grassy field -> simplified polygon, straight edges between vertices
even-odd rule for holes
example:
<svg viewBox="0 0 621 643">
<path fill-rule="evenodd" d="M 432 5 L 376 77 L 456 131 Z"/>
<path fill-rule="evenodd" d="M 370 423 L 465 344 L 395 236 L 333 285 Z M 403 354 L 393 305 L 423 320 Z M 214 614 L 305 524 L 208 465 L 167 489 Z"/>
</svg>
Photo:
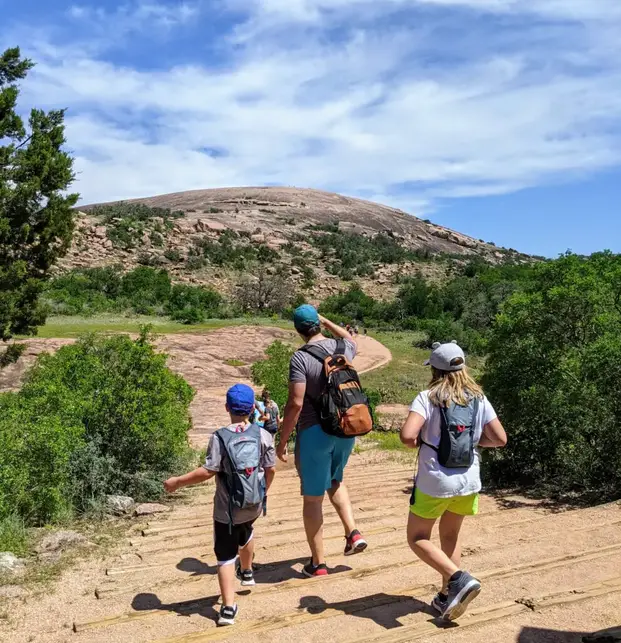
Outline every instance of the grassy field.
<svg viewBox="0 0 621 643">
<path fill-rule="evenodd" d="M 138 333 L 143 325 L 153 325 L 153 331 L 159 334 L 186 333 L 198 333 L 233 326 L 245 325 L 262 326 L 274 326 L 289 329 L 293 328 L 290 322 L 275 318 L 240 318 L 220 320 L 209 320 L 204 323 L 195 325 L 185 325 L 163 317 L 139 316 L 128 316 L 104 314 L 91 317 L 84 317 L 62 316 L 48 318 L 46 325 L 39 329 L 38 336 L 44 338 L 73 338 L 85 333 L 94 332 L 123 332 Z"/>
<path fill-rule="evenodd" d="M 372 389 L 379 391 L 382 397 L 382 403 L 410 405 L 413 400 L 420 391 L 426 389 L 430 379 L 430 369 L 423 364 L 429 356 L 429 351 L 413 347 L 413 343 L 421 338 L 421 332 L 371 332 L 372 336 L 391 350 L 393 359 L 387 366 L 363 375 L 361 379 L 365 388 Z M 468 362 L 476 376 L 483 363 L 481 358 L 469 357 Z"/>
</svg>

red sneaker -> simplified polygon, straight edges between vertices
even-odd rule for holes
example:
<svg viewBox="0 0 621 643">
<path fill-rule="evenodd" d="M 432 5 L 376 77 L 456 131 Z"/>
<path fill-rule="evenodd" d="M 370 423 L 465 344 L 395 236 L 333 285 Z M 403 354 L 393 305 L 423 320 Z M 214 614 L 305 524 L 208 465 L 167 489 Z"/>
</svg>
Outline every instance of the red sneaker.
<svg viewBox="0 0 621 643">
<path fill-rule="evenodd" d="M 313 565 L 312 559 L 303 569 L 303 574 L 310 578 L 315 577 L 328 576 L 328 569 L 326 564 Z"/>
<path fill-rule="evenodd" d="M 346 556 L 355 554 L 363 552 L 368 546 L 367 542 L 365 541 L 363 537 L 358 530 L 354 530 L 346 539 L 346 545 L 344 553 Z"/>
</svg>

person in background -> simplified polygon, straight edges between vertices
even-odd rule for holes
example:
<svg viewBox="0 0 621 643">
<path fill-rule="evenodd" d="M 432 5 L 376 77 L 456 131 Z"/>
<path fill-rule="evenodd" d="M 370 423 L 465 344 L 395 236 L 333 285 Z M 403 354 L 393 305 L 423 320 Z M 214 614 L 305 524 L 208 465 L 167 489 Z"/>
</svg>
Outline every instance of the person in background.
<svg viewBox="0 0 621 643">
<path fill-rule="evenodd" d="M 323 539 L 323 514 L 322 507 L 326 491 L 343 524 L 346 542 L 344 554 L 349 555 L 365 551 L 367 543 L 357 529 L 347 488 L 343 483 L 344 470 L 355 443 L 355 438 L 342 438 L 326 434 L 321 427 L 315 404 L 323 391 L 325 374 L 321 362 L 302 350 L 298 350 L 291 358 L 289 380 L 289 398 L 285 409 L 277 455 L 282 461 L 287 462 L 287 442 L 297 425 L 296 450 L 295 454 L 303 498 L 303 516 L 306 535 L 311 551 L 311 559 L 302 572 L 308 577 L 328 575 L 328 569 L 325 561 Z M 345 353 L 348 360 L 353 361 L 357 348 L 355 341 L 346 330 L 319 315 L 313 306 L 304 305 L 295 310 L 294 319 L 295 328 L 307 344 L 317 344 L 325 350 L 326 356 L 334 354 L 338 341 L 322 336 L 322 326 L 334 336 L 345 340 Z"/>
<path fill-rule="evenodd" d="M 263 428 L 272 435 L 277 434 L 280 428 L 281 421 L 279 408 L 276 402 L 272 399 L 268 389 L 264 389 L 262 393 L 262 403 L 263 411 L 260 419 L 263 423 Z"/>
<path fill-rule="evenodd" d="M 460 531 L 465 517 L 477 514 L 481 487 L 479 447 L 505 447 L 507 440 L 506 433 L 493 408 L 478 385 L 469 374 L 463 350 L 455 342 L 444 344 L 436 343 L 427 364 L 432 366 L 432 377 L 429 389 L 420 393 L 412 404 L 409 415 L 401 430 L 401 440 L 406 446 L 419 449 L 419 460 L 414 492 L 412 496 L 407 531 L 408 544 L 418 557 L 442 575 L 442 589 L 433 600 L 432 607 L 445 619 L 452 621 L 460 617 L 481 590 L 481 583 L 461 567 Z M 440 548 L 430 541 L 433 527 L 439 519 Z"/>
<path fill-rule="evenodd" d="M 222 599 L 222 605 L 217 623 L 221 626 L 233 625 L 238 612 L 234 585 L 236 573 L 243 587 L 255 585 L 252 567 L 254 551 L 254 523 L 264 509 L 264 501 L 255 505 L 240 508 L 233 505 L 229 492 L 230 456 L 225 446 L 225 441 L 218 436 L 219 432 L 227 431 L 226 440 L 230 441 L 244 433 L 246 447 L 256 448 L 255 461 L 259 463 L 256 485 L 263 485 L 265 498 L 275 476 L 275 457 L 273 437 L 266 431 L 249 422 L 249 417 L 254 413 L 255 393 L 248 385 L 237 384 L 228 390 L 226 398 L 226 407 L 231 424 L 212 435 L 208 446 L 205 464 L 191 472 L 179 477 L 172 477 L 163 484 L 169 494 L 185 486 L 198 484 L 216 477 L 216 488 L 213 513 L 214 523 L 214 550 L 218 567 L 218 577 Z"/>
</svg>

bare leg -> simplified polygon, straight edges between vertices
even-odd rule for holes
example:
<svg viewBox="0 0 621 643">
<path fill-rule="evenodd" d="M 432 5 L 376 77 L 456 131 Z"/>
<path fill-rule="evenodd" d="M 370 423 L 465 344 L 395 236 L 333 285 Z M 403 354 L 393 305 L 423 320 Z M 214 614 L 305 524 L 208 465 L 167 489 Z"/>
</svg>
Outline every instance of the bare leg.
<svg viewBox="0 0 621 643">
<path fill-rule="evenodd" d="M 424 562 L 440 573 L 445 583 L 449 580 L 452 575 L 456 573 L 459 569 L 444 552 L 430 541 L 432 530 L 436 520 L 424 519 L 409 513 L 407 531 L 408 543 L 415 554 Z"/>
<path fill-rule="evenodd" d="M 463 523 L 464 517 L 450 512 L 445 512 L 440 520 L 439 527 L 439 531 L 441 546 L 442 550 L 459 569 L 461 566 L 461 545 L 459 537 L 460 531 Z M 446 577 L 443 581 L 442 593 L 446 593 L 447 587 L 447 580 Z"/>
<path fill-rule="evenodd" d="M 228 606 L 233 606 L 235 603 L 235 568 L 234 564 L 223 565 L 218 566 L 218 578 L 222 600 L 223 605 Z"/>
<path fill-rule="evenodd" d="M 323 514 L 322 510 L 323 496 L 304 496 L 303 514 L 304 524 L 307 540 L 311 550 L 312 556 L 312 561 L 314 565 L 325 563 L 323 540 Z"/>
<path fill-rule="evenodd" d="M 352 505 L 347 488 L 343 482 L 332 481 L 332 486 L 328 493 L 329 498 L 343 524 L 345 531 L 345 536 L 348 537 L 356 528 Z"/>
<path fill-rule="evenodd" d="M 239 553 L 241 568 L 243 570 L 251 570 L 254 554 L 254 537 L 252 537 L 248 543 L 243 547 L 239 549 Z"/>
</svg>

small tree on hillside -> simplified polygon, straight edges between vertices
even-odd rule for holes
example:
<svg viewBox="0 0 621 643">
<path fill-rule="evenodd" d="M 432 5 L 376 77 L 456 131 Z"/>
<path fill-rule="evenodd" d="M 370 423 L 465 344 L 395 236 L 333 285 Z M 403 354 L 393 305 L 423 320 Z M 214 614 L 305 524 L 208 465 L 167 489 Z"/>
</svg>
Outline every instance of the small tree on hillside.
<svg viewBox="0 0 621 643">
<path fill-rule="evenodd" d="M 25 78 L 34 63 L 22 57 L 17 47 L 0 54 L 0 339 L 5 342 L 15 334 L 32 334 L 45 320 L 45 312 L 38 299 L 44 283 L 54 262 L 67 252 L 72 238 L 73 226 L 72 206 L 77 202 L 78 194 L 65 194 L 74 179 L 72 157 L 61 148 L 64 144 L 64 110 L 46 111 L 32 109 L 27 129 L 16 109 L 19 90 L 16 83 Z"/>
</svg>

